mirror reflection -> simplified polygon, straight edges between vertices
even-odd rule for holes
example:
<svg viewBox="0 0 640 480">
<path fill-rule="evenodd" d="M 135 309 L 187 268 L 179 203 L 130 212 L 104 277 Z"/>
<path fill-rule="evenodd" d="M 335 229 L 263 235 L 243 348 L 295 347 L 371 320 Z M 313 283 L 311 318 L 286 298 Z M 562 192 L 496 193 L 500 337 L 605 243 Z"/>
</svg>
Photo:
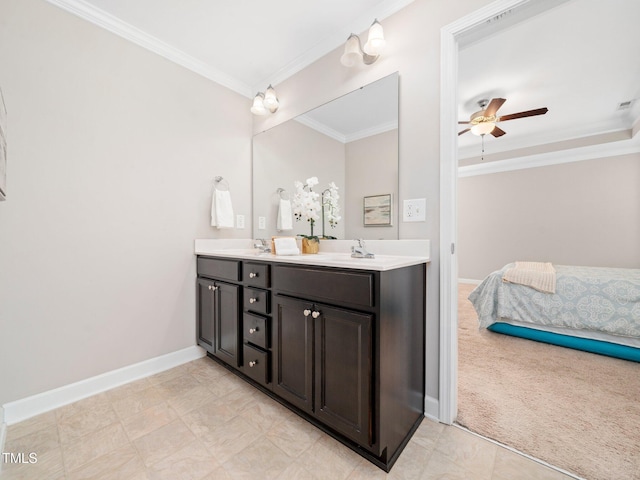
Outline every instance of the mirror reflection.
<svg viewBox="0 0 640 480">
<path fill-rule="evenodd" d="M 313 235 L 326 238 L 349 239 L 398 239 L 398 73 L 394 73 L 295 118 L 254 136 L 253 143 L 253 235 L 257 238 L 276 236 L 310 235 L 313 223 Z M 313 195 L 299 195 L 301 184 L 305 193 L 311 191 Z"/>
</svg>

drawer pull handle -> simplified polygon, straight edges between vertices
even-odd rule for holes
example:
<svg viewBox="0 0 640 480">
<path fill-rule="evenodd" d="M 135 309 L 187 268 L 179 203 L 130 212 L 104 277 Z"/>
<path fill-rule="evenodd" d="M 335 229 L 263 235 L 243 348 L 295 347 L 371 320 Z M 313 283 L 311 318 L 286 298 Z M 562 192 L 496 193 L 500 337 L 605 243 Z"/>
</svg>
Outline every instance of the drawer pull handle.
<svg viewBox="0 0 640 480">
<path fill-rule="evenodd" d="M 306 308 L 303 312 L 305 317 L 307 317 L 311 314 L 311 310 L 307 309 Z"/>
<path fill-rule="evenodd" d="M 252 334 L 258 332 L 258 327 L 254 328 L 250 328 L 249 330 L 249 333 Z"/>
<path fill-rule="evenodd" d="M 319 311 L 315 311 L 312 313 L 312 317 L 315 319 L 319 317 L 320 316 L 320 312 Z"/>
<path fill-rule="evenodd" d="M 257 361 L 250 361 L 249 363 L 249 367 L 254 367 L 257 363 Z"/>
<path fill-rule="evenodd" d="M 249 275 L 250 278 L 256 278 L 258 277 L 258 273 L 251 272 Z"/>
<path fill-rule="evenodd" d="M 253 297 L 249 299 L 249 302 L 252 304 L 258 302 L 258 298 L 253 298 Z"/>
</svg>

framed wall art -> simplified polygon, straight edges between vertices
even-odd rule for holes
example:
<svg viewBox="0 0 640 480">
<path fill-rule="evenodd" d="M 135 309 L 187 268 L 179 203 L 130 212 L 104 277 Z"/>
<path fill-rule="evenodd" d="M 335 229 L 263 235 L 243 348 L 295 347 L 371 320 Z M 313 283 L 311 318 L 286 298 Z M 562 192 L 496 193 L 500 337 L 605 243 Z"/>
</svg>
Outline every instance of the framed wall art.
<svg viewBox="0 0 640 480">
<path fill-rule="evenodd" d="M 364 226 L 392 226 L 392 198 L 391 194 L 384 194 L 382 195 L 369 196 L 364 197 L 363 210 Z"/>
</svg>

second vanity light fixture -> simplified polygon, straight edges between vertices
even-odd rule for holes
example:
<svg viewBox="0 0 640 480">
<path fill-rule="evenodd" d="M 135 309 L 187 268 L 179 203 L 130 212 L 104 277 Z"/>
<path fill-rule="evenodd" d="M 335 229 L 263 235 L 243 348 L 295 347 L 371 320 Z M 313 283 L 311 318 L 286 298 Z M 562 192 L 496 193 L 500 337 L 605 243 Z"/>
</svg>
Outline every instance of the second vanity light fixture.
<svg viewBox="0 0 640 480">
<path fill-rule="evenodd" d="M 260 92 L 254 97 L 253 104 L 251 108 L 251 112 L 256 115 L 264 115 L 268 112 L 273 113 L 278 109 L 279 105 L 279 101 L 276 95 L 274 88 L 270 84 L 265 93 Z"/>
<path fill-rule="evenodd" d="M 367 65 L 374 63 L 379 57 L 386 43 L 385 41 L 382 27 L 376 18 L 369 29 L 368 35 L 368 39 L 363 48 L 361 45 L 360 38 L 355 34 L 351 33 L 345 45 L 345 49 L 341 59 L 341 64 L 350 68 L 360 61 Z"/>
</svg>

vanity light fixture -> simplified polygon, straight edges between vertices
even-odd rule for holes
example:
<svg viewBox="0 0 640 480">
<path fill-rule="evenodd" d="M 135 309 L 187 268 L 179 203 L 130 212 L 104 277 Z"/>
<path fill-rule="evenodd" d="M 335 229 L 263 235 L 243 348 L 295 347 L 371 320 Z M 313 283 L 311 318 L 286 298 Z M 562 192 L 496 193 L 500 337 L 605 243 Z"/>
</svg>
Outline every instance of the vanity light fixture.
<svg viewBox="0 0 640 480">
<path fill-rule="evenodd" d="M 379 57 L 386 43 L 384 37 L 382 26 L 376 19 L 369 29 L 367 43 L 362 48 L 360 39 L 358 35 L 351 33 L 346 42 L 344 52 L 341 58 L 342 65 L 349 67 L 353 66 L 360 61 L 367 65 L 374 63 Z"/>
<path fill-rule="evenodd" d="M 256 115 L 265 115 L 269 112 L 273 113 L 278 110 L 279 105 L 279 101 L 277 97 L 276 93 L 272 85 L 269 85 L 265 92 L 266 93 L 258 92 L 253 100 L 253 103 L 251 108 L 251 112 Z"/>
</svg>

